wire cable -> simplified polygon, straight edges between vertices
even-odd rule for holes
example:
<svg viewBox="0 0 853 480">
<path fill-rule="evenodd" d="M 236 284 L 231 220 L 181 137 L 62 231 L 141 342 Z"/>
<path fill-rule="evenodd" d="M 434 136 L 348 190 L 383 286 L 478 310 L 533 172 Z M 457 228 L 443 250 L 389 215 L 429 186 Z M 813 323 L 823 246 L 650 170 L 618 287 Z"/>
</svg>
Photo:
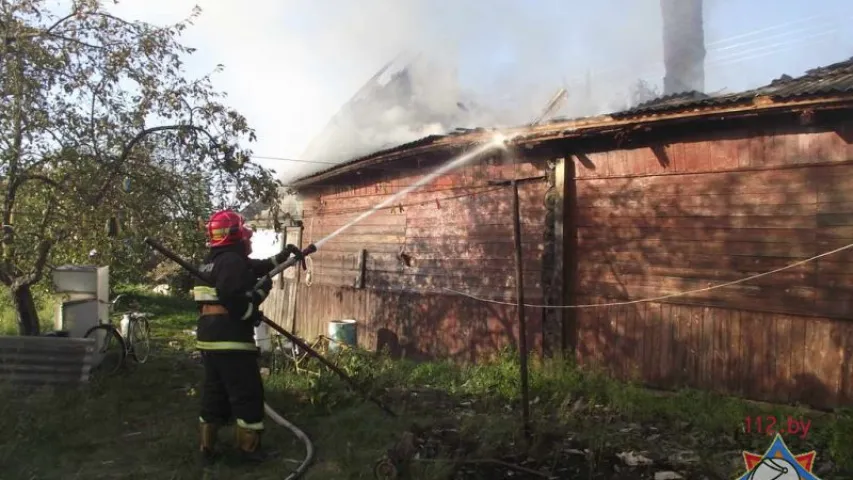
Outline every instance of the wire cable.
<svg viewBox="0 0 853 480">
<path fill-rule="evenodd" d="M 828 251 L 788 265 L 780 268 L 750 276 L 733 281 L 719 284 L 708 287 L 659 296 L 634 300 L 596 304 L 576 305 L 553 305 L 531 304 L 523 304 L 523 306 L 547 309 L 580 309 L 615 306 L 630 305 L 642 303 L 648 303 L 715 290 L 721 288 L 747 282 L 759 278 L 770 275 L 808 263 L 824 257 L 832 255 L 848 249 L 853 248 L 853 243 Z M 508 302 L 493 300 L 475 296 L 467 293 L 448 288 L 444 288 L 444 290 L 485 303 L 513 306 L 517 306 L 517 302 Z"/>
</svg>

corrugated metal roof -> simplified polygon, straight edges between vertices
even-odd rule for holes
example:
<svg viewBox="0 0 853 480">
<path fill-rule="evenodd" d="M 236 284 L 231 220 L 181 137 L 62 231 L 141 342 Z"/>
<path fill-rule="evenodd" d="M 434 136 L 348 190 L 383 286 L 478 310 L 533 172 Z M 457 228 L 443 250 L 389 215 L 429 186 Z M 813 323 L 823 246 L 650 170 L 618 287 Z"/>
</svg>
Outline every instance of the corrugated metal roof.
<svg viewBox="0 0 853 480">
<path fill-rule="evenodd" d="M 612 118 L 622 118 L 654 113 L 667 113 L 699 108 L 721 106 L 750 101 L 756 97 L 764 96 L 781 100 L 853 92 L 853 56 L 849 60 L 809 70 L 802 76 L 794 78 L 784 74 L 769 84 L 758 88 L 736 93 L 717 96 L 709 96 L 696 91 L 670 95 L 649 101 L 627 110 L 611 114 Z"/>
<path fill-rule="evenodd" d="M 765 86 L 737 93 L 715 96 L 711 96 L 695 91 L 670 95 L 646 102 L 630 109 L 602 116 L 581 118 L 555 118 L 519 135 L 519 140 L 533 140 L 550 132 L 569 131 L 582 131 L 589 128 L 602 126 L 610 122 L 653 115 L 659 117 L 699 109 L 706 110 L 750 103 L 757 97 L 767 97 L 779 100 L 794 100 L 809 97 L 826 97 L 837 94 L 853 93 L 853 56 L 849 60 L 809 70 L 802 76 L 795 78 L 784 75 Z M 324 176 L 338 169 L 350 171 L 355 164 L 376 160 L 381 162 L 383 157 L 398 157 L 405 151 L 434 145 L 438 148 L 464 143 L 466 135 L 473 142 L 481 139 L 481 133 L 499 130 L 495 128 L 459 129 L 446 134 L 428 136 L 415 141 L 371 153 L 327 168 L 296 180 L 295 185 L 309 183 L 316 177 Z"/>
</svg>

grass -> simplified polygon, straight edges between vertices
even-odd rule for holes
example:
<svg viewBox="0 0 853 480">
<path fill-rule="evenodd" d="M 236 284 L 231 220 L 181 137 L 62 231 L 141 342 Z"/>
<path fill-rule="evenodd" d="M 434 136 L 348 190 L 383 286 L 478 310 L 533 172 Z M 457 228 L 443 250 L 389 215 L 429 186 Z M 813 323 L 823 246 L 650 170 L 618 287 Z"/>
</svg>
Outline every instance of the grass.
<svg viewBox="0 0 853 480">
<path fill-rule="evenodd" d="M 11 297 L 8 292 L 8 289 L 3 289 L 0 299 L 0 335 L 13 335 L 18 333 L 18 327 Z M 34 294 L 34 300 L 35 300 L 41 324 L 42 331 L 52 330 L 54 325 L 55 308 L 57 304 L 53 297 L 37 290 Z"/>
<path fill-rule="evenodd" d="M 613 454 L 628 450 L 643 451 L 656 460 L 686 449 L 694 452 L 713 473 L 707 478 L 733 478 L 742 471 L 740 449 L 761 453 L 769 446 L 770 437 L 742 432 L 743 419 L 749 415 L 795 415 L 812 419 L 813 424 L 808 439 L 785 437 L 794 454 L 817 449 L 816 466 L 833 465 L 832 473 L 822 478 L 843 478 L 853 459 L 853 417 L 847 411 L 819 415 L 806 409 L 762 405 L 690 390 L 664 394 L 610 380 L 606 376 L 564 363 L 534 363 L 531 373 L 531 397 L 535 436 L 526 443 L 520 433 L 518 364 L 510 351 L 493 363 L 465 367 L 443 362 L 416 364 L 356 351 L 339 355 L 339 365 L 386 400 L 401 416 L 392 419 L 345 387 L 343 382 L 323 369 L 318 377 L 289 370 L 274 372 L 267 378 L 268 403 L 307 432 L 317 449 L 317 460 L 305 479 L 371 479 L 373 465 L 400 437 L 402 432 L 444 425 L 466 441 L 466 456 L 512 458 L 515 451 L 541 460 L 540 465 L 547 465 L 568 440 L 579 449 L 589 449 L 585 462 L 592 478 L 611 478 L 598 469 L 615 462 Z M 191 302 L 147 295 L 138 289 L 125 290 L 146 311 L 154 313 L 155 351 L 147 364 L 132 367 L 124 375 L 70 391 L 39 391 L 25 396 L 7 385 L 0 393 L 0 463 L 3 479 L 173 479 L 200 478 L 195 456 L 200 367 L 191 350 L 195 311 Z M 283 453 L 286 462 L 272 462 L 253 469 L 220 466 L 219 479 L 281 479 L 303 458 L 304 450 L 290 432 L 269 422 L 265 443 Z M 449 462 L 417 462 L 411 478 L 448 478 Z M 230 429 L 220 435 L 222 445 L 231 445 Z"/>
</svg>

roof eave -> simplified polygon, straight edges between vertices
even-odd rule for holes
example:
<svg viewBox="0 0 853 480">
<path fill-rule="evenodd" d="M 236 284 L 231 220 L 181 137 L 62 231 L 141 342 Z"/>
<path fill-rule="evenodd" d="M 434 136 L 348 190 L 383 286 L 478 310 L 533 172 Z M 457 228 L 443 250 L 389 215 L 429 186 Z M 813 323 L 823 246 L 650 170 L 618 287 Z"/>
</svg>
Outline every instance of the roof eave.
<svg viewBox="0 0 853 480">
<path fill-rule="evenodd" d="M 516 136 L 512 143 L 519 146 L 604 133 L 603 130 L 610 130 L 616 127 L 626 127 L 651 124 L 664 124 L 668 122 L 698 121 L 721 116 L 739 116 L 801 108 L 828 108 L 853 107 L 853 94 L 840 94 L 835 96 L 808 97 L 775 99 L 770 96 L 758 96 L 748 101 L 738 101 L 722 105 L 690 107 L 674 111 L 661 111 L 622 116 L 617 114 L 592 117 L 583 119 L 548 123 L 533 127 L 517 127 L 500 131 L 507 136 Z M 495 131 L 477 131 L 460 135 L 447 135 L 425 144 L 412 147 L 405 145 L 378 152 L 324 171 L 300 178 L 289 185 L 294 188 L 306 187 L 319 182 L 365 168 L 426 153 L 434 153 L 442 150 L 465 145 L 481 143 L 494 135 Z"/>
</svg>

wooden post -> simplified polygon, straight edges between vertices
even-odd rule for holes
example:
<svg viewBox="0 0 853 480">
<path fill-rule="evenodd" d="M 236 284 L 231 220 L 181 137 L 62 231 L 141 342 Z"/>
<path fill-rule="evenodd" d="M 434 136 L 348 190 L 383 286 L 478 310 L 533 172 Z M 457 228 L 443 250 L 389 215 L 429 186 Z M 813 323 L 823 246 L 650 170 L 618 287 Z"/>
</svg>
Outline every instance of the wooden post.
<svg viewBox="0 0 853 480">
<path fill-rule="evenodd" d="M 302 272 L 301 271 L 301 266 L 297 265 L 292 268 L 292 282 L 289 282 L 289 290 L 287 312 L 288 317 L 287 322 L 289 323 L 291 332 L 296 333 L 297 321 L 297 314 L 296 316 L 298 286 Z M 296 228 L 292 243 L 300 249 L 302 248 L 303 227 L 294 227 Z M 289 228 L 285 228 L 285 244 L 289 243 Z M 284 283 L 283 271 L 280 283 Z"/>
<path fill-rule="evenodd" d="M 517 181 L 511 181 L 513 200 L 513 226 L 515 253 L 516 281 L 518 325 L 519 329 L 520 366 L 522 405 L 522 414 L 524 433 L 526 437 L 530 437 L 530 425 L 528 371 L 528 354 L 526 321 L 524 311 L 524 289 L 520 221 L 519 195 Z"/>
<path fill-rule="evenodd" d="M 364 288 L 364 284 L 366 269 L 366 259 L 367 253 L 366 249 L 362 249 L 359 253 L 358 259 L 357 270 L 357 275 L 354 284 L 355 288 L 361 289 Z"/>
<path fill-rule="evenodd" d="M 552 287 L 558 292 L 556 304 L 561 306 L 564 302 L 565 294 L 564 277 L 565 273 L 564 230 L 565 208 L 565 190 L 566 158 L 560 158 L 555 167 L 554 188 L 556 192 L 556 202 L 554 206 L 554 235 L 555 249 L 554 253 L 555 267 L 553 272 Z M 560 359 L 566 354 L 569 341 L 566 334 L 564 309 L 558 308 L 554 311 L 556 323 L 559 327 L 560 337 Z"/>
</svg>

